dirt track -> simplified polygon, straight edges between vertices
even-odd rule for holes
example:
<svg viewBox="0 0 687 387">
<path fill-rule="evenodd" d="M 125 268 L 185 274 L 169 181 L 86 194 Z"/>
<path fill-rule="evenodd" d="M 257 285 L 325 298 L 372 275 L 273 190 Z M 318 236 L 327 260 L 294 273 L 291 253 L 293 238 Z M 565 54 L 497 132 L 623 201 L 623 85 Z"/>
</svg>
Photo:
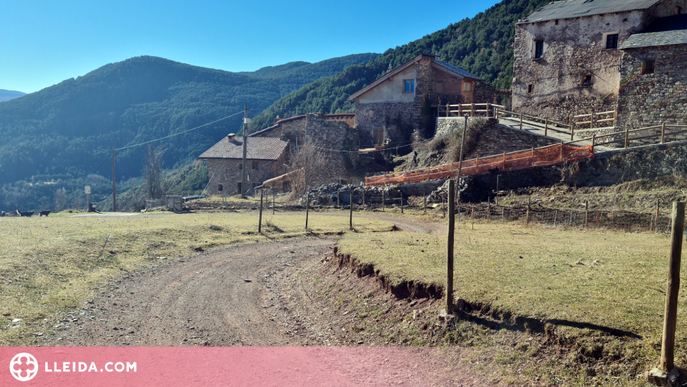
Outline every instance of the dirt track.
<svg viewBox="0 0 687 387">
<path fill-rule="evenodd" d="M 332 256 L 333 239 L 308 238 L 288 241 L 238 246 L 216 250 L 190 257 L 130 276 L 114 284 L 105 292 L 63 322 L 56 337 L 45 339 L 43 345 L 78 346 L 340 346 L 360 345 L 361 353 L 340 359 L 313 359 L 326 364 L 336 363 L 341 367 L 357 367 L 362 372 L 376 372 L 378 376 L 393 379 L 381 384 L 370 384 L 361 379 L 362 385 L 420 385 L 480 386 L 489 384 L 474 375 L 471 370 L 448 361 L 440 350 L 423 348 L 414 349 L 415 353 L 387 348 L 393 360 L 384 364 L 389 356 L 364 350 L 365 346 L 386 344 L 377 340 L 366 340 L 348 335 L 343 321 L 345 317 L 332 310 L 332 301 L 319 296 L 309 281 L 298 278 L 309 268 L 311 274 L 328 276 L 331 269 L 325 261 Z M 417 224 L 404 220 L 397 223 L 400 228 L 422 232 L 441 232 L 441 227 Z M 361 368 L 362 364 L 377 361 L 385 366 Z M 460 358 L 460 350 L 453 348 L 450 358 Z M 374 282 L 360 283 L 361 288 L 375 286 Z M 350 278 L 353 287 L 358 278 Z M 335 279 L 342 276 L 332 273 Z"/>
</svg>

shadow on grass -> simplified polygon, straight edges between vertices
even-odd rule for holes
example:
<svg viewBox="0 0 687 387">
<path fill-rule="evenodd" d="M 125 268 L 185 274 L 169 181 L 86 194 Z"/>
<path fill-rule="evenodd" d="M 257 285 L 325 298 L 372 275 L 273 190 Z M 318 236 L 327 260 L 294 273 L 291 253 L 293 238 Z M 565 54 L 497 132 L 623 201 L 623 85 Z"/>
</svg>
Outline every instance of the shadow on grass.
<svg viewBox="0 0 687 387">
<path fill-rule="evenodd" d="M 465 307 L 467 311 L 458 310 L 458 308 L 453 308 L 456 310 L 455 315 L 461 319 L 495 330 L 499 330 L 504 329 L 512 331 L 524 331 L 534 333 L 547 333 L 547 325 L 560 326 L 566 326 L 581 329 L 587 329 L 606 333 L 618 337 L 625 337 L 637 339 L 641 339 L 643 337 L 632 332 L 600 325 L 559 319 L 541 320 L 533 318 L 519 316 L 513 317 L 508 313 L 500 313 L 492 309 L 484 308 L 466 303 Z M 494 319 L 487 318 L 483 315 L 491 315 Z M 477 312 L 478 314 L 471 314 L 470 310 Z"/>
</svg>

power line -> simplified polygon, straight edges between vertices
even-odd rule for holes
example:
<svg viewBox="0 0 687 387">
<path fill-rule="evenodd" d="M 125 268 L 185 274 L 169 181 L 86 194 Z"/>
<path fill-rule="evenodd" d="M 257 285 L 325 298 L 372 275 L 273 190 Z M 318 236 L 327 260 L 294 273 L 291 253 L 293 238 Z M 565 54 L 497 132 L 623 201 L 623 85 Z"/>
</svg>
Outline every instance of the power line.
<svg viewBox="0 0 687 387">
<path fill-rule="evenodd" d="M 212 122 L 204 124 L 194 128 L 181 132 L 173 134 L 160 138 L 144 142 L 115 149 L 117 151 L 131 148 L 143 145 L 162 140 L 187 133 L 196 130 L 213 124 L 243 113 L 243 111 L 241 111 L 222 118 Z"/>
</svg>

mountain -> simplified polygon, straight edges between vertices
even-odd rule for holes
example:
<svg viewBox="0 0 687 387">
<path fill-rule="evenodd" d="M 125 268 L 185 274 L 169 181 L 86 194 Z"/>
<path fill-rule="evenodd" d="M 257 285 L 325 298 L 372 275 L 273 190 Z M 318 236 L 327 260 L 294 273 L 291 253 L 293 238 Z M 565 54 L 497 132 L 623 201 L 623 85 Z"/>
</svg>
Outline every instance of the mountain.
<svg viewBox="0 0 687 387">
<path fill-rule="evenodd" d="M 312 63 L 298 62 L 265 68 L 254 72 L 235 73 L 193 66 L 155 57 L 144 56 L 106 65 L 83 76 L 65 81 L 37 92 L 0 104 L 0 183 L 3 187 L 0 197 L 0 209 L 33 208 L 46 201 L 45 194 L 39 199 L 33 198 L 27 187 L 17 194 L 16 186 L 26 187 L 33 183 L 58 181 L 58 187 L 50 187 L 53 191 L 65 182 L 91 175 L 111 176 L 109 161 L 114 148 L 121 148 L 183 132 L 236 113 L 235 117 L 159 142 L 158 146 L 165 149 L 164 164 L 168 168 L 193 160 L 227 133 L 239 131 L 245 102 L 253 115 L 270 106 L 273 102 L 304 85 L 342 70 L 348 66 L 373 59 L 379 54 L 359 54 Z M 116 151 L 117 180 L 140 176 L 146 149 L 143 145 Z"/>
<path fill-rule="evenodd" d="M 0 102 L 4 102 L 7 101 L 24 96 L 27 94 L 19 91 L 15 91 L 7 90 L 0 89 Z"/>
<path fill-rule="evenodd" d="M 353 111 L 354 105 L 348 100 L 348 96 L 374 81 L 384 74 L 389 66 L 396 67 L 422 53 L 433 53 L 439 55 L 442 60 L 484 78 L 487 82 L 500 89 L 509 89 L 512 79 L 514 26 L 517 21 L 526 17 L 538 8 L 548 4 L 551 0 L 504 0 L 470 19 L 465 19 L 408 44 L 388 50 L 381 55 L 363 64 L 354 65 L 331 77 L 320 79 L 293 92 L 277 101 L 253 121 L 256 130 L 269 126 L 277 116 L 284 117 L 313 112 L 336 113 Z"/>
</svg>

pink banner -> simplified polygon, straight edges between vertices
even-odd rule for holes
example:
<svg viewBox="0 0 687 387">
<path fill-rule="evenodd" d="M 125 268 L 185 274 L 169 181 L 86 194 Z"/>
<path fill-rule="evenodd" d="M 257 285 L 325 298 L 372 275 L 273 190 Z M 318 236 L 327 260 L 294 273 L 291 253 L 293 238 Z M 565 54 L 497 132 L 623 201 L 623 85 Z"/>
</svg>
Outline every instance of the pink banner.
<svg viewBox="0 0 687 387">
<path fill-rule="evenodd" d="M 447 366 L 434 349 L 401 347 L 271 347 L 267 348 L 245 347 L 80 347 L 0 347 L 0 385 L 6 386 L 239 386 L 367 386 L 410 385 L 423 385 L 423 380 L 441 381 Z"/>
</svg>

